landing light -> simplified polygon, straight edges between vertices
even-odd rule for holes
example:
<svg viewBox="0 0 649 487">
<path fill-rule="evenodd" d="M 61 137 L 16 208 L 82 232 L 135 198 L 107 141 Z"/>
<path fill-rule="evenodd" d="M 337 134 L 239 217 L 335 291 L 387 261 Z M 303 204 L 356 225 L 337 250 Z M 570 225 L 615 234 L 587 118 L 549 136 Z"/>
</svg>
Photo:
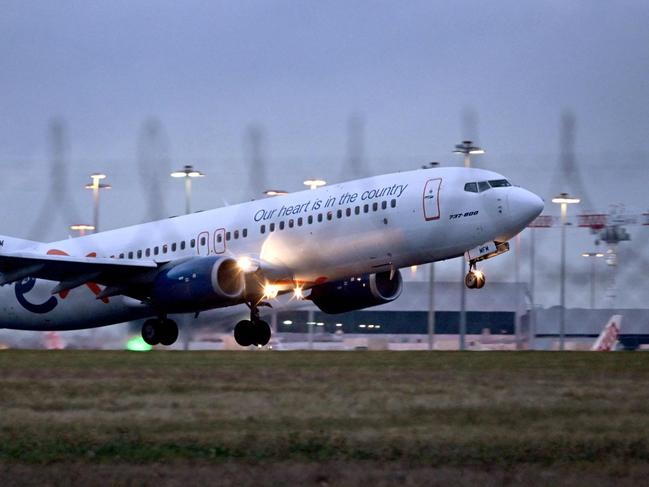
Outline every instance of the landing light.
<svg viewBox="0 0 649 487">
<path fill-rule="evenodd" d="M 304 297 L 303 293 L 303 289 L 299 286 L 296 286 L 294 289 L 294 298 L 298 300 L 302 300 Z"/>
<path fill-rule="evenodd" d="M 254 264 L 250 258 L 246 257 L 242 257 L 237 260 L 237 265 L 241 271 L 245 272 L 249 272 L 253 270 L 254 266 Z"/>
<path fill-rule="evenodd" d="M 279 290 L 278 286 L 271 284 L 266 284 L 264 287 L 264 298 L 269 299 L 273 299 L 277 297 L 279 292 Z"/>
</svg>

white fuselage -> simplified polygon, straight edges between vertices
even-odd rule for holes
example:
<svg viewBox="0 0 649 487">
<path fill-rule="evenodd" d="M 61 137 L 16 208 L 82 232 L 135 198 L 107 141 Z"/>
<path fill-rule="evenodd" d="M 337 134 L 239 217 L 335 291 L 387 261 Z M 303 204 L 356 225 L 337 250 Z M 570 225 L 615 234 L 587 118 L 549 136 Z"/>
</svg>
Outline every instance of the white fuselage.
<svg viewBox="0 0 649 487">
<path fill-rule="evenodd" d="M 56 252 L 71 255 L 153 260 L 162 263 L 193 256 L 225 255 L 237 258 L 247 256 L 289 271 L 293 281 L 307 288 L 318 283 L 456 257 L 487 241 L 506 241 L 524 229 L 542 210 L 542 201 L 534 194 L 516 186 L 494 187 L 482 192 L 465 191 L 465 183 L 505 179 L 500 174 L 478 169 L 440 168 L 382 175 L 232 206 L 104 232 L 87 236 L 28 247 L 7 238 L 2 252 L 23 251 L 38 253 Z M 56 282 L 43 280 L 5 285 L 0 290 L 0 327 L 39 330 L 75 329 L 106 325 L 156 315 L 155 309 L 132 298 L 116 296 L 100 301 L 88 284 L 73 289 L 64 297 L 50 294 Z"/>
</svg>

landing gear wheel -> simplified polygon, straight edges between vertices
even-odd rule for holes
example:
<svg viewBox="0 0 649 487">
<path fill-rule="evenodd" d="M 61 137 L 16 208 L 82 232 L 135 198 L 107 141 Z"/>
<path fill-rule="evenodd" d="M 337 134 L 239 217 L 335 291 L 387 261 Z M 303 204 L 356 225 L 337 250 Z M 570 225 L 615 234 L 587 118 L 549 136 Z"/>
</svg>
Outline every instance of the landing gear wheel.
<svg viewBox="0 0 649 487">
<path fill-rule="evenodd" d="M 248 320 L 242 320 L 234 327 L 234 336 L 235 340 L 240 346 L 245 347 L 255 344 L 255 334 L 256 329 L 252 321 Z"/>
<path fill-rule="evenodd" d="M 471 268 L 465 277 L 465 284 L 467 288 L 472 289 L 479 289 L 484 287 L 486 279 L 484 273 L 478 270 Z"/>
<path fill-rule="evenodd" d="M 144 322 L 141 332 L 143 340 L 148 344 L 153 346 L 160 343 L 160 338 L 157 325 L 158 321 L 153 319 L 149 319 Z"/>
<path fill-rule="evenodd" d="M 271 329 L 268 323 L 262 320 L 257 320 L 259 321 L 254 322 L 255 334 L 255 344 L 258 345 L 263 346 L 267 345 L 270 340 L 271 334 Z"/>
<path fill-rule="evenodd" d="M 163 345 L 167 346 L 171 345 L 177 340 L 179 332 L 177 324 L 173 320 L 167 319 L 158 321 L 158 328 L 160 343 Z"/>
</svg>

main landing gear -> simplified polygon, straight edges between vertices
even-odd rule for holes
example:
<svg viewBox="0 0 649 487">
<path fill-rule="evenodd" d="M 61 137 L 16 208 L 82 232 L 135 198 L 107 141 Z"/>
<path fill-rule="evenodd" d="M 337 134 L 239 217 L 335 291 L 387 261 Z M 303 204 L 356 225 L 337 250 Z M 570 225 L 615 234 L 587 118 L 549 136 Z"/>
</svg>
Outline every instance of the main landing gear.
<svg viewBox="0 0 649 487">
<path fill-rule="evenodd" d="M 470 262 L 469 270 L 464 279 L 466 287 L 470 289 L 478 289 L 483 288 L 485 284 L 486 278 L 483 272 L 476 269 L 476 263 L 473 261 Z"/>
<path fill-rule="evenodd" d="M 149 319 L 145 321 L 142 327 L 142 337 L 147 344 L 152 345 L 161 344 L 167 346 L 172 344 L 177 340 L 179 332 L 176 322 L 170 319 L 161 317 L 157 319 Z"/>
<path fill-rule="evenodd" d="M 269 342 L 271 335 L 271 329 L 269 325 L 266 321 L 260 319 L 259 314 L 258 306 L 263 305 L 270 306 L 266 303 L 261 303 L 257 304 L 249 304 L 251 317 L 250 320 L 242 320 L 234 327 L 234 337 L 236 341 L 240 346 L 245 347 L 252 345 L 261 346 L 265 346 Z"/>
</svg>

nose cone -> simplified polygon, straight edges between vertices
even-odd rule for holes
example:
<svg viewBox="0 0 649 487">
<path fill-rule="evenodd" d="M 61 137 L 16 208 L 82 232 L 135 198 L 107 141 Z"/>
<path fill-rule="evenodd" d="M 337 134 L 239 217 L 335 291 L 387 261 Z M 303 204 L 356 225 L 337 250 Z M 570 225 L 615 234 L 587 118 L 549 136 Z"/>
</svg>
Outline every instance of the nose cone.
<svg viewBox="0 0 649 487">
<path fill-rule="evenodd" d="M 540 215 L 544 208 L 544 202 L 540 197 L 533 193 L 522 188 L 513 188 L 508 197 L 508 205 L 513 224 L 522 230 L 538 216 Z"/>
</svg>

